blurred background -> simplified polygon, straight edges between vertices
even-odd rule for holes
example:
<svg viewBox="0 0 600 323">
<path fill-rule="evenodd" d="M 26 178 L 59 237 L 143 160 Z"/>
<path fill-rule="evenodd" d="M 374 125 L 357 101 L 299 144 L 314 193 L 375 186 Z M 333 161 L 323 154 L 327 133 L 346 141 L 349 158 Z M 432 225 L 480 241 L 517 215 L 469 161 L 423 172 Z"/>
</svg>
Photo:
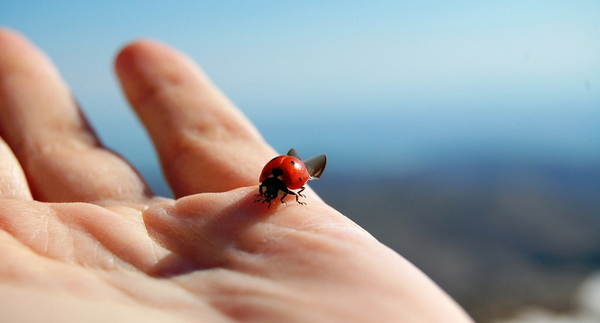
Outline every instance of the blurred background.
<svg viewBox="0 0 600 323">
<path fill-rule="evenodd" d="M 311 183 L 324 199 L 419 267 L 447 291 L 481 323 L 513 318 L 522 323 L 533 317 L 585 317 L 600 301 L 589 276 L 600 269 L 600 2 L 596 1 L 177 1 L 4 1 L 0 2 L 0 24 L 24 33 L 53 59 L 72 88 L 105 144 L 133 161 L 158 193 L 171 194 L 165 185 L 150 142 L 120 92 L 112 66 L 116 53 L 124 44 L 142 37 L 157 39 L 182 50 L 198 62 L 220 88 L 242 109 L 279 152 L 295 147 L 305 157 L 327 152 L 330 164 L 322 179 Z"/>
</svg>

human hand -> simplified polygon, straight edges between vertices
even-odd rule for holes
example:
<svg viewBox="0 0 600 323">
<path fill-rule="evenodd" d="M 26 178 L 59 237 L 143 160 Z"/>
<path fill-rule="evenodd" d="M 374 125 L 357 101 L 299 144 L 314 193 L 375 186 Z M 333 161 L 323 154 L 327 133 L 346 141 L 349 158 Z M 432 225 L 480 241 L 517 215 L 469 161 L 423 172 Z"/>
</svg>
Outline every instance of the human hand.
<svg viewBox="0 0 600 323">
<path fill-rule="evenodd" d="M 0 312 L 3 321 L 79 321 L 83 320 L 241 322 L 348 322 L 471 321 L 461 308 L 415 267 L 307 190 L 307 206 L 292 203 L 271 207 L 253 202 L 260 170 L 276 153 L 263 140 L 250 122 L 221 94 L 188 58 L 154 41 L 140 41 L 125 47 L 116 59 L 116 68 L 123 90 L 152 138 L 166 177 L 178 200 L 154 196 L 139 174 L 125 160 L 103 147 L 89 126 L 65 84 L 46 57 L 15 32 L 3 29 L 0 34 Z"/>
</svg>

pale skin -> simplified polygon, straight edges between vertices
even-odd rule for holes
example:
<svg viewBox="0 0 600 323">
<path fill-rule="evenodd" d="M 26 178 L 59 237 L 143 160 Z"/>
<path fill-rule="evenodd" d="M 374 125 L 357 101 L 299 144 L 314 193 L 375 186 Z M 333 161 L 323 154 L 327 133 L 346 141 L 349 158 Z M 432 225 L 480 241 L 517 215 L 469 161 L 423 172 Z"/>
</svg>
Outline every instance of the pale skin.
<svg viewBox="0 0 600 323">
<path fill-rule="evenodd" d="M 111 151 L 104 148 L 85 120 L 66 84 L 44 54 L 16 32 L 2 28 L 0 32 L 0 321 L 80 322 L 85 320 L 162 322 L 169 321 L 220 322 L 471 322 L 463 310 L 422 272 L 343 215 L 322 202 L 313 191 L 306 189 L 307 205 L 274 203 L 272 208 L 254 202 L 261 167 L 276 154 L 247 119 L 185 55 L 155 41 L 141 40 L 126 46 L 116 57 L 115 68 L 123 91 L 151 137 L 162 164 L 164 174 L 177 199 L 155 196 L 132 166 Z"/>
</svg>

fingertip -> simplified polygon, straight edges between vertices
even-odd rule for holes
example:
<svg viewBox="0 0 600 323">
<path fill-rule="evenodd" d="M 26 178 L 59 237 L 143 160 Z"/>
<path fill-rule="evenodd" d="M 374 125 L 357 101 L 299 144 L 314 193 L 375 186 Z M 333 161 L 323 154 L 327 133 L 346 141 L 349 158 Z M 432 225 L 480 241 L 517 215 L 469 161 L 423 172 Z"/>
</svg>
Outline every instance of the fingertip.
<svg viewBox="0 0 600 323">
<path fill-rule="evenodd" d="M 130 74 L 143 77 L 141 81 L 147 81 L 154 77 L 169 78 L 169 76 L 180 75 L 182 70 L 180 66 L 184 64 L 185 70 L 199 70 L 195 63 L 188 57 L 184 54 L 164 43 L 151 39 L 146 39 L 142 38 L 125 45 L 118 53 L 115 59 L 115 68 L 118 76 Z"/>
<path fill-rule="evenodd" d="M 7 42 L 11 43 L 17 41 L 22 41 L 24 38 L 20 33 L 15 30 L 8 27 L 2 26 L 0 28 L 0 44 L 3 44 Z"/>
<path fill-rule="evenodd" d="M 155 41 L 147 39 L 139 39 L 124 46 L 118 53 L 115 60 L 115 70 L 119 75 L 139 69 L 141 63 L 148 60 L 149 56 L 153 53 L 162 45 Z"/>
<path fill-rule="evenodd" d="M 0 71 L 4 74 L 17 70 L 21 71 L 26 70 L 31 72 L 40 66 L 49 65 L 49 61 L 43 53 L 23 35 L 16 31 L 5 27 L 0 27 Z M 39 63 L 43 63 L 32 66 L 32 62 Z"/>
<path fill-rule="evenodd" d="M 160 111 L 167 111 L 169 106 L 160 103 L 166 99 L 170 99 L 170 88 L 184 84 L 189 84 L 192 77 L 190 71 L 198 70 L 197 66 L 185 55 L 170 47 L 158 41 L 147 39 L 140 39 L 123 47 L 116 57 L 115 62 L 115 69 L 125 93 L 132 106 L 138 113 L 149 108 L 156 108 Z M 140 115 L 143 121 L 147 116 Z M 164 115 L 159 118 L 164 121 Z"/>
</svg>

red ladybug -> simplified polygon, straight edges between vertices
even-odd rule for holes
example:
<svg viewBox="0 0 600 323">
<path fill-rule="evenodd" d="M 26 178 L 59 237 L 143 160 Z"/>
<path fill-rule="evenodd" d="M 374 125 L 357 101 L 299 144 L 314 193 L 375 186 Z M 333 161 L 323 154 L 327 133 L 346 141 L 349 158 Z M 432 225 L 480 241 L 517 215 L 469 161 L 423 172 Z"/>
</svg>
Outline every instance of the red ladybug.
<svg viewBox="0 0 600 323">
<path fill-rule="evenodd" d="M 309 180 L 320 178 L 326 166 L 326 155 L 322 154 L 303 161 L 293 147 L 286 155 L 278 156 L 272 159 L 264 166 L 259 179 L 261 183 L 259 187 L 259 193 L 254 196 L 261 197 L 253 202 L 268 203 L 268 209 L 271 205 L 271 201 L 278 198 L 281 192 L 280 201 L 285 204 L 284 198 L 289 194 L 294 195 L 298 204 L 307 204 L 304 202 L 300 202 L 299 197 L 305 197 L 302 193 L 305 189 L 304 184 Z M 300 189 L 297 192 L 291 191 Z"/>
</svg>

